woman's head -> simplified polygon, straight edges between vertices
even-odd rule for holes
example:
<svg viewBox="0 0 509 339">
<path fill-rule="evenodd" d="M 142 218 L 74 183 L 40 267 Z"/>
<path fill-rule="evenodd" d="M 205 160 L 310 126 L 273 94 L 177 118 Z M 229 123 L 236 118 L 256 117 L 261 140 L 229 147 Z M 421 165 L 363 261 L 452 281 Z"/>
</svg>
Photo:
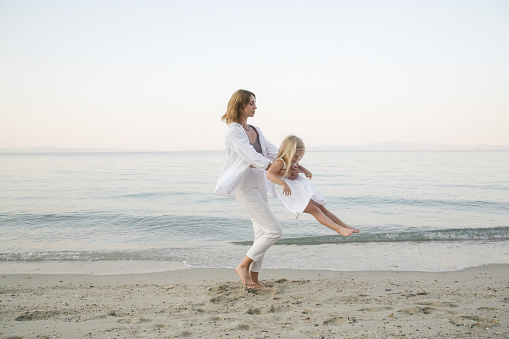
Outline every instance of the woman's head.
<svg viewBox="0 0 509 339">
<path fill-rule="evenodd" d="M 280 146 L 278 155 L 277 157 L 283 159 L 287 165 L 286 175 L 288 174 L 291 166 L 299 161 L 303 156 L 305 152 L 305 146 L 303 142 L 298 136 L 290 135 L 283 140 Z"/>
<path fill-rule="evenodd" d="M 235 122 L 239 122 L 240 119 L 246 105 L 250 104 L 250 102 L 256 99 L 255 94 L 249 91 L 240 89 L 233 94 L 228 103 L 227 110 L 225 114 L 220 118 L 228 124 Z"/>
</svg>

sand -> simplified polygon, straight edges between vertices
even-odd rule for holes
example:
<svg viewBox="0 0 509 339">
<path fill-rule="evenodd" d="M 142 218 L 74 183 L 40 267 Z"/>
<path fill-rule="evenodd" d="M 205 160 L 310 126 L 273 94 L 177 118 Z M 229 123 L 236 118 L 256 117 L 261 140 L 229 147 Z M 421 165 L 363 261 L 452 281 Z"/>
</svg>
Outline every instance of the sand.
<svg viewBox="0 0 509 339">
<path fill-rule="evenodd" d="M 438 273 L 404 272 L 348 272 L 281 270 L 264 270 L 261 275 L 266 284 L 272 287 L 270 291 L 248 290 L 242 286 L 233 270 L 217 269 L 191 269 L 149 274 L 111 275 L 16 274 L 0 276 L 0 338 L 173 338 L 177 337 L 208 338 L 433 338 L 441 337 L 462 338 L 509 338 L 509 265 L 491 265 L 454 272 Z"/>
</svg>

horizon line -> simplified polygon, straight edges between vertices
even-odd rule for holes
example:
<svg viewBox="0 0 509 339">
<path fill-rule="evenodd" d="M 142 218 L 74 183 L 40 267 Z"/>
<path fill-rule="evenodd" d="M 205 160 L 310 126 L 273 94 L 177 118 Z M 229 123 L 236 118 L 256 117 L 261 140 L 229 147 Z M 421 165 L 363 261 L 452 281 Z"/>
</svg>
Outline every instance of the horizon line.
<svg viewBox="0 0 509 339">
<path fill-rule="evenodd" d="M 500 151 L 509 150 L 509 144 L 477 144 L 473 145 L 457 144 L 431 143 L 397 142 L 378 142 L 369 144 L 348 146 L 326 145 L 311 146 L 307 147 L 307 151 L 442 151 L 466 151 L 470 150 L 474 151 L 491 150 L 495 151 L 500 150 Z M 49 146 L 36 147 L 0 148 L 0 153 L 4 154 L 9 153 L 82 153 L 102 152 L 104 153 L 113 152 L 136 153 L 185 152 L 222 151 L 225 149 L 197 149 L 165 150 L 149 149 L 117 148 L 80 148 L 76 147 L 68 148 Z"/>
</svg>

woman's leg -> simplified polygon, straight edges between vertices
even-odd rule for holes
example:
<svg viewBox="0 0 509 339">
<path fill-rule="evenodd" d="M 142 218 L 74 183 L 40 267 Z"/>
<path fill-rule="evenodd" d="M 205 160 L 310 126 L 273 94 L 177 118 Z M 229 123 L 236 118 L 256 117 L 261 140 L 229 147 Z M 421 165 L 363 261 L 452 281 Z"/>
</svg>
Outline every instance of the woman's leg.
<svg viewBox="0 0 509 339">
<path fill-rule="evenodd" d="M 350 236 L 353 232 L 353 230 L 348 228 L 343 227 L 333 221 L 324 213 L 320 207 L 310 201 L 303 213 L 308 213 L 314 216 L 321 224 L 330 228 L 335 231 L 339 234 L 343 236 Z"/>
<path fill-rule="evenodd" d="M 253 285 L 248 287 L 248 288 L 252 288 L 265 290 L 269 290 L 270 288 L 260 283 L 258 279 L 259 273 L 259 272 L 250 271 L 250 276 L 251 280 L 253 283 Z"/>
<path fill-rule="evenodd" d="M 319 204 L 316 202 L 310 199 L 310 203 L 315 205 L 320 208 L 323 213 L 331 220 L 335 223 L 345 228 L 352 229 L 354 234 L 355 233 L 360 233 L 359 229 L 351 227 L 347 225 L 340 219 L 331 212 L 324 206 Z"/>
<path fill-rule="evenodd" d="M 248 287 L 255 285 L 251 278 L 249 268 L 253 261 L 253 260 L 248 257 L 249 256 L 245 256 L 241 263 L 235 268 L 235 270 L 239 276 L 243 284 Z"/>
<path fill-rule="evenodd" d="M 258 281 L 258 274 L 261 270 L 261 266 L 265 252 L 281 237 L 282 233 L 281 227 L 269 207 L 263 174 L 263 172 L 257 169 L 251 169 L 244 181 L 235 191 L 235 195 L 239 203 L 248 213 L 252 220 L 255 233 L 255 238 L 252 246 L 248 251 L 245 258 L 236 269 L 244 284 L 249 287 L 260 288 L 265 288 Z M 247 278 L 246 268 L 249 276 Z"/>
</svg>

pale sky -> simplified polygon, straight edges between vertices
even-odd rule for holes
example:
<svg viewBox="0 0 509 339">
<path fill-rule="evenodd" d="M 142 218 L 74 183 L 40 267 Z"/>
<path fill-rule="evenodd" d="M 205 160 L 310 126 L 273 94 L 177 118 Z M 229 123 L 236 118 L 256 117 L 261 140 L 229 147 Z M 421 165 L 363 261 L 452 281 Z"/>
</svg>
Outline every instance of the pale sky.
<svg viewBox="0 0 509 339">
<path fill-rule="evenodd" d="M 233 92 L 242 87 L 257 94 L 258 110 L 250 123 L 261 127 L 266 137 L 277 146 L 288 133 L 301 136 L 309 147 L 321 145 L 350 146 L 385 141 L 460 144 L 509 144 L 509 0 L 337 1 L 150 1 L 0 0 L 0 148 L 35 147 L 152 149 L 161 151 L 223 148 L 226 126 L 220 119 Z"/>
</svg>

